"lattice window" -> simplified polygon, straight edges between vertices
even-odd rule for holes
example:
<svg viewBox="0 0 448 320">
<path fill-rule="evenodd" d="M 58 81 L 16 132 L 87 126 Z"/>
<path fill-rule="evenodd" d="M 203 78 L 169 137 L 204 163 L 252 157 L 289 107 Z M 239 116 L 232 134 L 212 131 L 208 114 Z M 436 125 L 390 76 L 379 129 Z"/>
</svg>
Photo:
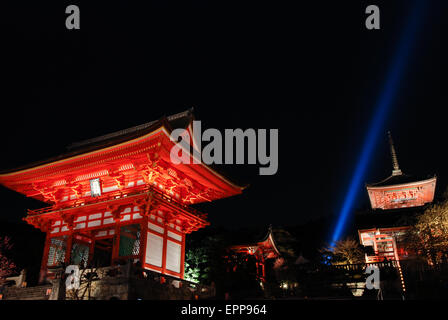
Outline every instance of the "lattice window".
<svg viewBox="0 0 448 320">
<path fill-rule="evenodd" d="M 75 241 L 72 246 L 71 259 L 71 264 L 82 266 L 82 267 L 86 267 L 89 256 L 89 246 L 86 244 L 78 242 Z"/>
<path fill-rule="evenodd" d="M 132 224 L 130 225 L 122 226 L 120 229 L 120 237 L 119 252 L 119 256 L 123 257 L 128 256 L 138 256 L 140 252 L 140 239 L 141 235 L 140 224 Z"/>
<path fill-rule="evenodd" d="M 47 264 L 48 266 L 52 266 L 60 264 L 64 262 L 65 258 L 66 246 L 67 239 L 66 235 L 61 237 L 55 237 L 50 239 L 50 242 L 48 256 L 48 260 Z"/>
</svg>

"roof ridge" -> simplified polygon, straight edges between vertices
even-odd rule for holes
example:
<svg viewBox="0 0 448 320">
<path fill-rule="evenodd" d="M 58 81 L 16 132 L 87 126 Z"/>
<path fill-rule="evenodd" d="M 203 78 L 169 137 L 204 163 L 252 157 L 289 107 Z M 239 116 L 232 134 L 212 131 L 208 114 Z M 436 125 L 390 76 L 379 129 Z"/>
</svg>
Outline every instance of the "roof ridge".
<svg viewBox="0 0 448 320">
<path fill-rule="evenodd" d="M 416 177 L 414 176 L 416 175 L 405 174 L 403 173 L 399 175 L 394 175 L 392 174 L 389 176 L 385 178 L 378 182 L 369 184 L 367 184 L 373 186 L 377 184 L 381 184 L 397 176 L 412 178 Z"/>
<path fill-rule="evenodd" d="M 115 137 L 124 135 L 141 130 L 145 129 L 153 125 L 161 119 L 158 119 L 135 126 L 128 128 L 116 131 L 96 137 L 87 139 L 72 143 L 66 147 L 67 150 L 71 150 L 82 146 L 86 146 L 94 143 L 107 140 Z M 193 112 L 193 108 L 188 109 L 188 110 L 171 115 L 165 118 L 169 121 L 175 120 L 188 115 Z"/>
</svg>

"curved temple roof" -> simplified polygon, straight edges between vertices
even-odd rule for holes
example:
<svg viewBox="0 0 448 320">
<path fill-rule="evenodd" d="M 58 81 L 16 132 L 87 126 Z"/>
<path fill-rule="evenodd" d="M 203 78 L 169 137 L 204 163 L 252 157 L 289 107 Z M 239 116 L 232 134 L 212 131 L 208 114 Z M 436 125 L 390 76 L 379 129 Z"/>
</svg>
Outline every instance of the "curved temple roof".
<svg viewBox="0 0 448 320">
<path fill-rule="evenodd" d="M 69 151 L 55 157 L 26 165 L 15 169 L 0 172 L 0 183 L 13 190 L 32 196 L 30 190 L 35 189 L 35 184 L 43 184 L 48 187 L 51 179 L 64 179 L 67 174 L 71 175 L 81 170 L 88 170 L 83 173 L 87 174 L 93 164 L 98 162 L 98 168 L 117 158 L 118 153 L 124 160 L 127 156 L 131 162 L 136 152 L 142 155 L 144 150 L 138 148 L 150 148 L 162 146 L 160 150 L 160 157 L 170 166 L 174 166 L 185 174 L 198 180 L 204 187 L 222 191 L 224 197 L 241 193 L 244 188 L 235 184 L 213 167 L 203 163 L 197 164 L 184 164 L 178 165 L 170 164 L 169 151 L 174 143 L 170 137 L 170 132 L 176 128 L 182 128 L 188 130 L 191 123 L 194 119 L 193 110 L 189 110 L 140 125 L 83 141 L 74 143 L 66 147 Z M 159 141 L 157 146 L 148 146 L 152 141 Z M 150 140 L 155 138 L 160 140 Z M 128 147 L 128 151 L 124 151 Z"/>
<path fill-rule="evenodd" d="M 170 125 L 171 129 L 182 128 L 186 128 L 193 119 L 193 107 L 183 112 L 179 113 L 173 115 L 132 127 L 89 139 L 73 143 L 67 146 L 67 152 L 54 157 L 30 163 L 20 167 L 0 171 L 0 176 L 5 174 L 12 173 L 40 166 L 79 155 L 104 148 L 142 136 L 150 132 L 159 127 L 164 122 Z"/>
<path fill-rule="evenodd" d="M 428 176 L 424 177 L 420 177 L 412 175 L 404 174 L 400 174 L 402 175 L 392 175 L 380 181 L 375 183 L 367 184 L 366 185 L 368 188 L 373 187 L 386 187 L 390 186 L 406 184 L 418 182 L 428 180 L 436 177 L 436 175 Z"/>
<path fill-rule="evenodd" d="M 388 135 L 393 169 L 392 174 L 388 177 L 378 182 L 374 183 L 366 184 L 366 188 L 375 187 L 385 187 L 405 184 L 418 182 L 431 179 L 436 177 L 435 175 L 423 176 L 416 176 L 403 173 L 399 167 L 397 154 L 395 148 L 390 131 L 389 130 Z"/>
<path fill-rule="evenodd" d="M 231 246 L 230 249 L 237 251 L 244 251 L 253 250 L 254 253 L 260 248 L 267 254 L 267 258 L 278 257 L 280 253 L 276 246 L 273 236 L 272 226 L 269 227 L 267 234 L 260 240 Z"/>
</svg>

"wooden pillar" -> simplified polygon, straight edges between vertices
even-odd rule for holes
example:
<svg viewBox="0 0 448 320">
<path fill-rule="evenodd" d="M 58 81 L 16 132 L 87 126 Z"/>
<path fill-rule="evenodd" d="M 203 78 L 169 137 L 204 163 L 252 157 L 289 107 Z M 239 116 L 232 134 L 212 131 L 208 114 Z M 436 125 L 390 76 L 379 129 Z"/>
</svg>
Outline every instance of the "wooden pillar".
<svg viewBox="0 0 448 320">
<path fill-rule="evenodd" d="M 95 242 L 92 231 L 91 233 L 90 231 L 90 236 L 89 251 L 89 255 L 87 265 L 90 266 L 92 265 L 92 263 L 94 252 L 94 246 Z"/>
<path fill-rule="evenodd" d="M 260 270 L 260 265 L 258 261 L 258 258 L 256 258 L 256 274 L 257 280 L 261 279 Z"/>
<path fill-rule="evenodd" d="M 167 234 L 168 232 L 167 227 L 168 225 L 166 217 L 164 217 L 163 223 L 164 227 L 163 238 L 163 242 L 162 261 L 162 274 L 166 274 L 166 266 L 167 248 L 167 242 L 168 238 Z"/>
<path fill-rule="evenodd" d="M 67 238 L 66 249 L 65 255 L 65 259 L 64 261 L 66 266 L 70 264 L 71 253 L 72 249 L 73 239 L 73 231 L 71 227 L 70 232 L 70 233 Z"/>
<path fill-rule="evenodd" d="M 65 261 L 65 265 L 69 265 L 70 263 L 72 246 L 73 242 L 73 238 L 74 220 L 74 216 L 72 215 L 64 215 L 63 218 L 63 222 L 64 220 L 67 224 L 67 228 L 69 229 L 69 234 L 67 238 L 66 249 L 64 263 Z M 62 229 L 62 225 L 61 223 L 61 227 Z"/>
<path fill-rule="evenodd" d="M 180 278 L 183 279 L 184 279 L 185 263 L 185 242 L 186 234 L 182 232 L 182 238 L 181 253 L 181 257 L 180 274 Z"/>
<path fill-rule="evenodd" d="M 48 258 L 50 243 L 50 233 L 47 229 L 45 243 L 43 252 L 43 256 L 42 258 L 40 271 L 39 278 L 39 284 L 42 284 L 44 281 L 46 276 L 47 270 Z"/>
<path fill-rule="evenodd" d="M 112 214 L 114 220 L 115 234 L 114 232 L 113 244 L 111 261 L 111 265 L 115 265 L 117 260 L 119 257 L 120 232 L 121 208 L 121 207 L 111 207 L 110 210 Z"/>
<path fill-rule="evenodd" d="M 112 253 L 112 258 L 111 265 L 115 265 L 116 262 L 119 257 L 119 253 L 120 237 L 120 225 L 119 220 L 115 220 L 115 231 L 113 244 Z"/>
<path fill-rule="evenodd" d="M 265 282 L 266 281 L 265 276 L 266 278 L 265 269 L 265 261 L 263 255 L 262 255 L 261 259 L 262 275 L 262 282 Z"/>
<path fill-rule="evenodd" d="M 141 225 L 140 247 L 140 252 L 139 254 L 142 267 L 143 268 L 145 263 L 146 253 L 147 236 L 148 232 L 148 217 L 147 215 L 143 215 L 143 217 Z"/>
<path fill-rule="evenodd" d="M 140 249 L 141 250 L 140 255 L 140 261 L 143 269 L 146 262 L 147 239 L 148 233 L 148 226 L 149 218 L 151 210 L 153 203 L 152 197 L 152 193 L 149 193 L 148 196 L 145 201 L 139 204 L 139 209 L 140 213 L 143 217 L 143 221 L 141 226 Z"/>
</svg>

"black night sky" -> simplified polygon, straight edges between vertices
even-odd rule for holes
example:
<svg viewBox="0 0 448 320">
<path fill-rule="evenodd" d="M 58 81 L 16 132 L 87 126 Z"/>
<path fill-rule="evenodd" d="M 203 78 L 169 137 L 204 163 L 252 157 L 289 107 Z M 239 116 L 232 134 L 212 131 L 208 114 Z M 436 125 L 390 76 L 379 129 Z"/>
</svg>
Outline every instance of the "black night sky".
<svg viewBox="0 0 448 320">
<path fill-rule="evenodd" d="M 251 186 L 241 195 L 202 206 L 213 225 L 231 227 L 278 225 L 296 225 L 317 217 L 336 215 L 341 205 L 355 166 L 412 1 L 300 1 L 292 8 L 287 2 L 233 1 L 184 1 L 180 3 L 161 1 L 147 1 L 145 6 L 130 1 L 53 3 L 39 2 L 2 4 L 0 21 L 1 47 L 1 148 L 0 169 L 4 170 L 62 153 L 68 144 L 140 124 L 194 107 L 196 116 L 206 128 L 279 128 L 279 170 L 275 176 L 258 176 L 258 165 L 235 165 L 224 168 L 235 181 Z M 392 173 L 386 131 L 392 130 L 401 169 L 406 173 L 421 175 L 434 174 L 438 175 L 437 196 L 444 192 L 448 182 L 448 156 L 446 151 L 447 123 L 444 113 L 448 98 L 448 49 L 446 40 L 448 7 L 446 1 L 426 0 L 422 26 L 414 40 L 414 46 L 387 118 L 364 180 L 369 183 L 379 181 Z M 42 205 L 1 187 L 0 192 L 2 202 L 1 219 L 20 221 L 28 209 Z M 81 30 L 66 30 L 65 25 L 65 6 L 78 3 L 81 13 Z M 379 5 L 381 12 L 381 29 L 369 31 L 365 27 L 365 8 L 370 4 Z M 355 209 L 368 205 L 367 193 L 361 189 Z"/>
</svg>

